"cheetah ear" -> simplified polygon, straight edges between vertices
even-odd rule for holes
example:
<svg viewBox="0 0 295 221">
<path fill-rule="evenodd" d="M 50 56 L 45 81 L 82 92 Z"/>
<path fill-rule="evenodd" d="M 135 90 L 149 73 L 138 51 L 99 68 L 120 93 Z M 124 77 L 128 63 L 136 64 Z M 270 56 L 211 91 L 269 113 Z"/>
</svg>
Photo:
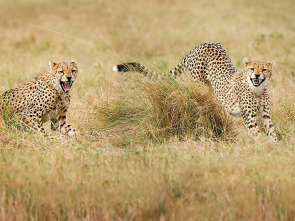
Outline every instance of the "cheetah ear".
<svg viewBox="0 0 295 221">
<path fill-rule="evenodd" d="M 58 63 L 54 62 L 49 61 L 49 65 L 51 72 L 53 69 L 57 64 Z"/>
<path fill-rule="evenodd" d="M 77 63 L 73 60 L 71 60 L 70 62 L 71 64 L 75 64 Z"/>
<path fill-rule="evenodd" d="M 272 61 L 267 63 L 273 68 L 275 65 L 275 61 Z"/>
<path fill-rule="evenodd" d="M 243 59 L 243 62 L 246 67 L 250 62 L 250 59 L 247 57 Z"/>
</svg>

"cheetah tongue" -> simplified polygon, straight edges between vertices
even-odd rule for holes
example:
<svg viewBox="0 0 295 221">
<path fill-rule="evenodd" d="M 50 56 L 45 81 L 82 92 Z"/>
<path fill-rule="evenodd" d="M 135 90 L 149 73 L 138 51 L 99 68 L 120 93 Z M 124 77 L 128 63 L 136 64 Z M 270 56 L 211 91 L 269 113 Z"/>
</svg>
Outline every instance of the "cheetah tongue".
<svg viewBox="0 0 295 221">
<path fill-rule="evenodd" d="M 67 93 L 68 92 L 71 90 L 71 87 L 69 82 L 64 82 L 64 89 Z"/>
<path fill-rule="evenodd" d="M 254 85 L 259 85 L 260 81 L 259 79 L 254 79 L 253 81 Z"/>
</svg>

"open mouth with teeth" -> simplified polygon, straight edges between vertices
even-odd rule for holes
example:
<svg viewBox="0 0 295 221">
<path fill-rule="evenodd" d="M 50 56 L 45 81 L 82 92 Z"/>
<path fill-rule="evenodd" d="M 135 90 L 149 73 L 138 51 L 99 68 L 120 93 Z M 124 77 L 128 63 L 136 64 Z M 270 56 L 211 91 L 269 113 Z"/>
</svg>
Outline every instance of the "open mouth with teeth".
<svg viewBox="0 0 295 221">
<path fill-rule="evenodd" d="M 251 78 L 251 83 L 252 81 L 253 86 L 258 87 L 259 86 L 263 83 L 265 79 L 263 79 Z"/>
<path fill-rule="evenodd" d="M 64 82 L 62 81 L 60 82 L 62 90 L 66 93 L 69 93 L 71 89 L 73 82 L 74 81 L 66 81 Z"/>
</svg>

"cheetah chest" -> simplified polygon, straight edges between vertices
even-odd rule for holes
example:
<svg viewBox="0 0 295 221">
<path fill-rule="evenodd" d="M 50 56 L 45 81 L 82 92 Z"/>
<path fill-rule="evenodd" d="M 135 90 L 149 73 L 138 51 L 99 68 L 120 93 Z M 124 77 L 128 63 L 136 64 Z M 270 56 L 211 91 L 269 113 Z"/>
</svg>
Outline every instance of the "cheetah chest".
<svg viewBox="0 0 295 221">
<path fill-rule="evenodd" d="M 51 109 L 51 110 L 44 114 L 43 118 L 42 116 L 42 121 L 45 122 L 52 119 L 57 118 L 63 113 L 67 111 L 70 101 L 70 97 L 68 96 L 64 97 L 58 97 L 58 99 L 54 102 L 53 102 L 54 104 Z"/>
</svg>

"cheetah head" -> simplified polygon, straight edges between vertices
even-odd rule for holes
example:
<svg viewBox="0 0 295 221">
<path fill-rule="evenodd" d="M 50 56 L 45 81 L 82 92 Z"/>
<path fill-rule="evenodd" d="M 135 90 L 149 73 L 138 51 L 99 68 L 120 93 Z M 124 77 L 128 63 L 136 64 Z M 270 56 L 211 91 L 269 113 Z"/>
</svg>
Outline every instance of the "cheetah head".
<svg viewBox="0 0 295 221">
<path fill-rule="evenodd" d="M 78 73 L 78 69 L 76 63 L 73 61 L 69 62 L 60 62 L 62 63 L 49 62 L 49 65 L 53 74 L 54 74 L 55 80 L 54 87 L 59 91 L 65 93 L 69 93 L 76 79 Z"/>
<path fill-rule="evenodd" d="M 251 61 L 249 58 L 245 58 L 244 57 L 243 62 L 245 66 L 245 73 L 247 82 L 252 90 L 256 92 L 261 89 L 265 88 L 272 74 L 272 72 L 273 62 L 271 62 Z"/>
</svg>

